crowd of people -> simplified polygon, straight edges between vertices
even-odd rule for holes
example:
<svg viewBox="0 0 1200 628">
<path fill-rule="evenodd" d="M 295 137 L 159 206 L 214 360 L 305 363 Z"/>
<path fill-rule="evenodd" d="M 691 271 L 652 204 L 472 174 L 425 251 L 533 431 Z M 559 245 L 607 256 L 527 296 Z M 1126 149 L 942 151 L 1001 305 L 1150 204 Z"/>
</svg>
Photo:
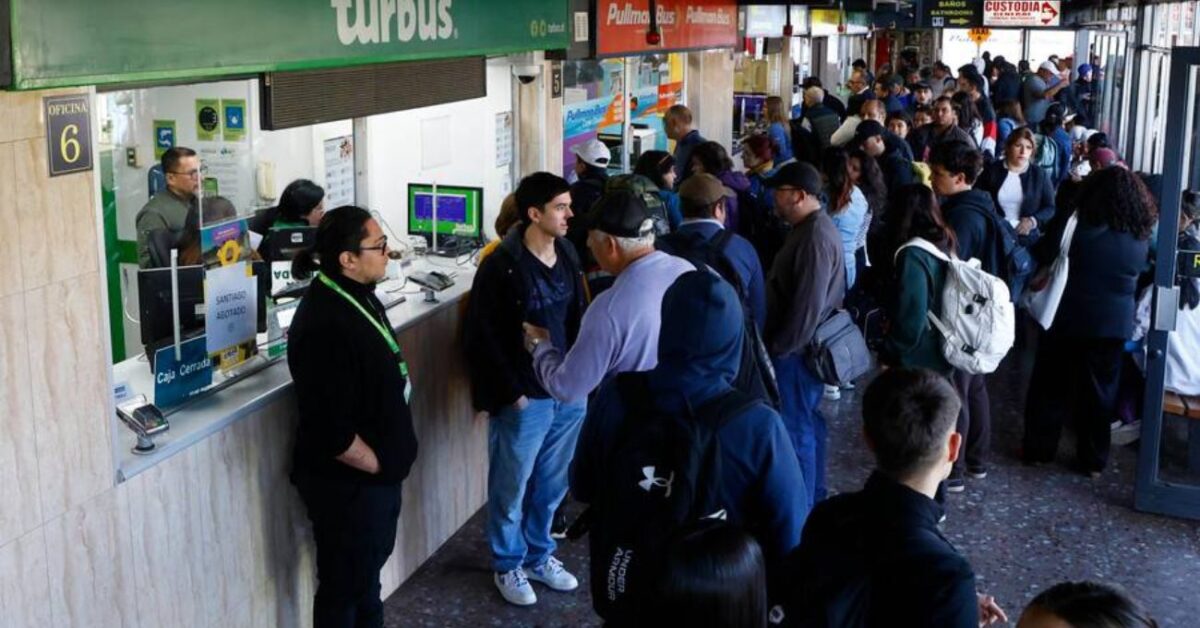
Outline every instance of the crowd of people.
<svg viewBox="0 0 1200 628">
<path fill-rule="evenodd" d="M 740 171 L 724 146 L 701 137 L 684 105 L 666 111 L 665 128 L 676 150 L 641 154 L 631 175 L 609 176 L 609 148 L 595 141 L 576 146 L 575 183 L 545 171 L 523 178 L 496 222 L 501 239 L 480 259 L 462 329 L 474 406 L 488 423 L 487 538 L 495 587 L 506 602 L 526 607 L 538 601 L 533 584 L 571 592 L 580 582 L 555 554 L 559 539 L 589 535 L 592 605 L 610 625 L 821 626 L 896 625 L 978 626 L 1008 620 L 997 601 L 978 590 L 974 571 L 939 530 L 947 498 L 988 477 L 991 423 L 986 374 L 954 366 L 938 318 L 961 259 L 1004 284 L 1037 353 L 1025 414 L 1022 458 L 1031 465 L 1054 461 L 1064 421 L 1075 427 L 1075 468 L 1098 477 L 1107 462 L 1121 376 L 1134 335 L 1157 222 L 1156 198 L 1142 177 L 1125 166 L 1103 135 L 1085 129 L 1095 117 L 1092 67 L 1049 60 L 1030 73 L 999 58 L 960 67 L 854 69 L 845 105 L 815 78 L 804 80 L 802 106 L 789 112 L 778 98 L 767 100 L 765 132 L 743 141 Z M 388 243 L 370 213 L 338 209 L 320 219 L 314 252 L 296 259 L 297 274 L 319 272 L 292 325 L 289 360 L 301 399 L 296 479 L 318 533 L 318 626 L 352 626 L 356 614 L 377 612 L 378 570 L 394 541 L 395 527 L 333 523 L 333 512 L 369 516 L 399 511 L 399 484 L 416 454 L 406 398 L 407 368 L 368 285 L 382 276 Z M 851 314 L 882 367 L 863 392 L 863 435 L 877 463 L 863 490 L 830 497 L 826 481 L 826 423 L 818 407 L 854 384 L 831 380 L 813 358 L 819 327 L 843 310 Z M 1153 620 L 1118 587 L 1084 582 L 1059 584 L 1038 595 L 1020 616 L 1019 626 L 1154 626 Z M 1044 324 L 1023 304 L 1058 282 L 1062 299 Z M 1196 240 L 1197 196 L 1188 193 L 1178 237 Z M 561 515 L 568 492 L 587 509 L 572 523 Z M 1188 282 L 1180 308 L 1196 311 L 1200 292 Z M 1195 355 L 1177 346 L 1177 379 Z M 345 363 L 347 340 L 369 363 Z"/>
</svg>

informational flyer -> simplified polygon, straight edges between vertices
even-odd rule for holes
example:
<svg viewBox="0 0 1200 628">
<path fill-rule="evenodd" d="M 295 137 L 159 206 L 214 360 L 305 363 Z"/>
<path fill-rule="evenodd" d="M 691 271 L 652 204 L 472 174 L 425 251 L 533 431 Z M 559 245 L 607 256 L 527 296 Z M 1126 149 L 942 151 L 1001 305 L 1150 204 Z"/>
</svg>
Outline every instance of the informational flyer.
<svg viewBox="0 0 1200 628">
<path fill-rule="evenodd" d="M 219 355 L 236 346 L 255 339 L 257 328 L 257 281 L 251 273 L 251 267 L 243 262 L 228 266 L 208 270 L 205 277 L 205 287 L 207 350 L 209 355 Z"/>
<path fill-rule="evenodd" d="M 197 99 L 195 103 L 197 140 L 206 142 L 217 141 L 219 135 L 221 123 L 220 103 L 219 99 Z"/>
<path fill-rule="evenodd" d="M 249 236 L 250 232 L 247 220 L 240 218 L 210 226 L 206 226 L 201 229 L 201 252 L 205 266 L 214 266 L 229 267 L 249 259 L 252 253 Z"/>
<path fill-rule="evenodd" d="M 246 134 L 246 101 L 242 99 L 224 99 L 221 101 L 223 126 L 223 139 L 227 142 L 235 142 L 242 141 Z"/>
<path fill-rule="evenodd" d="M 513 113 L 510 111 L 500 113 L 496 114 L 496 167 L 502 167 L 508 165 L 512 162 L 513 152 Z"/>
<path fill-rule="evenodd" d="M 165 152 L 176 145 L 176 120 L 154 120 L 153 123 L 155 138 L 155 160 L 160 159 Z"/>
<path fill-rule="evenodd" d="M 324 141 L 325 182 L 325 205 L 327 209 L 354 204 L 355 198 L 354 145 L 352 134 L 328 139 Z"/>
</svg>

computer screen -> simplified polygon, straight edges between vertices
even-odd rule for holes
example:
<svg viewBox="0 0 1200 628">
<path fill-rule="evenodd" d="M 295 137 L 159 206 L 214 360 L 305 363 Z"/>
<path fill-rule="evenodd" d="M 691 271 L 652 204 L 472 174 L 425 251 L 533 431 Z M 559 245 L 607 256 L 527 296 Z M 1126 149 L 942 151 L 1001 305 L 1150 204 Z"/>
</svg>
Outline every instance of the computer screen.
<svg viewBox="0 0 1200 628">
<path fill-rule="evenodd" d="M 481 236 L 483 188 L 438 185 L 436 198 L 437 232 L 439 236 L 454 236 L 468 238 L 477 238 Z M 408 188 L 408 230 L 410 235 L 430 235 L 433 231 L 434 203 L 434 186 L 426 184 L 410 184 Z"/>
<path fill-rule="evenodd" d="M 273 228 L 267 232 L 264 243 L 260 247 L 260 252 L 266 261 L 290 261 L 301 251 L 312 247 L 315 240 L 316 228 L 308 226 L 298 227 Z"/>
<path fill-rule="evenodd" d="M 171 268 L 158 268 L 138 270 L 139 309 L 142 344 L 148 347 L 167 339 L 173 339 L 172 294 Z M 205 324 L 204 295 L 204 266 L 185 266 L 178 268 L 179 310 L 181 337 L 185 337 L 204 330 Z M 267 331 L 266 298 L 270 291 L 271 278 L 267 262 L 255 261 L 252 266 L 257 281 L 258 315 L 257 328 L 260 333 Z"/>
</svg>

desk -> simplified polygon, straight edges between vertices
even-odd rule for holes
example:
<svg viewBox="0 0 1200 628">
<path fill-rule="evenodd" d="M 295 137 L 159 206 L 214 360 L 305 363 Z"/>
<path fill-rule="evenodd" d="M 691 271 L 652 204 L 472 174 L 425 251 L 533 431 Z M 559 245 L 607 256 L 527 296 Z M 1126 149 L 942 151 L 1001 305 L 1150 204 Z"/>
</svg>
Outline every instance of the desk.
<svg viewBox="0 0 1200 628">
<path fill-rule="evenodd" d="M 263 580 L 248 585 L 271 588 L 263 592 L 264 612 L 271 614 L 261 625 L 287 625 L 308 614 L 315 578 L 311 534 L 302 504 L 288 479 L 296 419 L 295 398 L 286 360 L 280 359 L 212 395 L 193 400 L 169 416 L 170 430 L 155 439 L 159 449 L 145 457 L 129 452 L 136 440 L 132 432 L 113 418 L 119 482 L 137 478 L 137 484 L 157 485 L 180 474 L 192 478 L 173 485 L 180 494 L 136 490 L 135 494 L 155 495 L 153 501 L 131 504 L 133 512 L 157 519 L 159 509 L 180 513 L 181 521 L 193 516 L 213 520 L 210 527 L 226 531 L 220 543 L 229 543 Z M 419 260 L 413 268 L 457 273 L 455 285 L 439 294 L 439 303 L 426 303 L 411 281 L 404 288 L 408 300 L 387 310 L 410 369 L 413 385 L 412 412 L 419 445 L 418 458 L 405 484 L 396 550 L 383 571 L 383 595 L 388 595 L 482 506 L 486 497 L 487 455 L 487 423 L 474 418 L 458 332 L 474 273 L 473 265 L 457 266 L 450 260 Z M 153 377 L 144 358 L 130 360 L 114 366 L 114 382 L 128 381 L 136 393 L 153 389 Z M 187 482 L 212 487 L 197 502 Z"/>
</svg>

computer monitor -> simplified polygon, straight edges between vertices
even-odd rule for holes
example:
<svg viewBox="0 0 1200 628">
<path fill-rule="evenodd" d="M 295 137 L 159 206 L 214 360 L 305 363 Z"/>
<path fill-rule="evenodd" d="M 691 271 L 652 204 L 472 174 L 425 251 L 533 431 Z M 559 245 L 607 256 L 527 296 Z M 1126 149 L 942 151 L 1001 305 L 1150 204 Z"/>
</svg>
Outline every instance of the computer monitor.
<svg viewBox="0 0 1200 628">
<path fill-rule="evenodd" d="M 312 247 L 315 240 L 316 228 L 309 226 L 295 227 L 271 228 L 265 237 L 265 241 L 260 247 L 260 252 L 266 261 L 290 261 L 301 251 Z"/>
<path fill-rule="evenodd" d="M 172 284 L 170 267 L 138 270 L 139 306 L 142 344 L 148 347 L 156 346 L 167 340 L 174 341 L 174 324 L 172 314 Z M 181 337 L 187 337 L 203 331 L 205 326 L 204 295 L 204 266 L 185 266 L 178 268 L 179 312 Z M 267 331 L 266 300 L 271 288 L 271 279 L 268 264 L 263 261 L 254 261 L 253 271 L 257 281 L 257 331 L 262 333 Z"/>
<path fill-rule="evenodd" d="M 479 239 L 481 235 L 483 192 L 482 188 L 440 185 L 437 188 L 437 232 L 440 245 L 444 245 L 450 237 L 474 241 Z M 408 188 L 408 231 L 410 235 L 422 235 L 430 239 L 433 232 L 434 186 L 426 184 L 410 184 Z"/>
</svg>

